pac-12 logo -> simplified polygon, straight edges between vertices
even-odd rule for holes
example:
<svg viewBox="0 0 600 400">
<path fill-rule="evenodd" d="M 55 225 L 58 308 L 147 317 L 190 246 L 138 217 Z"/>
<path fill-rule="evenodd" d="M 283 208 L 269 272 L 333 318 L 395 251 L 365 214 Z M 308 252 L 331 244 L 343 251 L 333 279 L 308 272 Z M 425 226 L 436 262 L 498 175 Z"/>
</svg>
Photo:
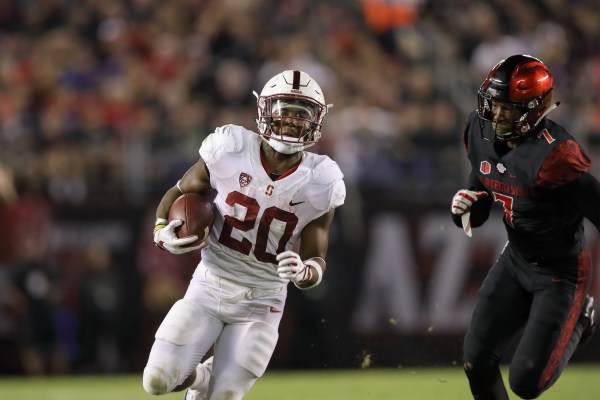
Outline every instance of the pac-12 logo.
<svg viewBox="0 0 600 400">
<path fill-rule="evenodd" d="M 243 188 L 249 184 L 252 180 L 252 176 L 249 175 L 243 172 L 242 172 L 239 177 L 239 183 L 241 188 Z"/>
<path fill-rule="evenodd" d="M 480 172 L 485 175 L 489 174 L 491 171 L 491 165 L 490 163 L 486 161 L 482 161 L 480 165 Z"/>
</svg>

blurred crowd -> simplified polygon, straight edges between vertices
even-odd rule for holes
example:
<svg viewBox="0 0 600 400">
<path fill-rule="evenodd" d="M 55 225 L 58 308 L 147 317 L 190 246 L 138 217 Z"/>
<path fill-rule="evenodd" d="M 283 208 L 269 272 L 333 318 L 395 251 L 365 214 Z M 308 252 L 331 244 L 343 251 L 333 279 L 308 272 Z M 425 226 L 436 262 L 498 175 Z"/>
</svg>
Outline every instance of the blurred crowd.
<svg viewBox="0 0 600 400">
<path fill-rule="evenodd" d="M 348 228 L 356 227 L 365 208 L 443 207 L 466 178 L 466 162 L 460 139 L 462 121 L 476 106 L 476 90 L 494 64 L 510 54 L 534 54 L 550 67 L 555 77 L 555 98 L 562 103 L 551 117 L 565 126 L 596 160 L 600 155 L 600 6 L 597 0 L 451 0 L 0 0 L 0 222 L 0 373 L 115 372 L 136 369 L 147 348 L 135 342 L 141 329 L 150 335 L 157 327 L 146 321 L 159 321 L 193 269 L 180 269 L 178 275 L 161 271 L 161 256 L 148 240 L 153 208 L 160 197 L 197 159 L 200 142 L 218 126 L 232 122 L 255 130 L 256 106 L 252 90 L 259 92 L 269 77 L 285 69 L 301 69 L 315 78 L 324 90 L 326 101 L 335 105 L 325 121 L 323 138 L 314 151 L 328 154 L 341 165 L 349 190 L 348 206 L 338 215 Z M 79 215 L 96 223 L 93 231 L 77 224 Z M 134 316 L 123 310 L 138 309 Z"/>
</svg>

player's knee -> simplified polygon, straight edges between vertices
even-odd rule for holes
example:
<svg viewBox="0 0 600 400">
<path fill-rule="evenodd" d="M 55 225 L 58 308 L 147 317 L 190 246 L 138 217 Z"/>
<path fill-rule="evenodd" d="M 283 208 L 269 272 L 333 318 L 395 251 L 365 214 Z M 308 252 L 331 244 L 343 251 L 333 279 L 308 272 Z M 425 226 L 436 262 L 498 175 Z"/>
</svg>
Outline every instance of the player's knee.
<svg viewBox="0 0 600 400">
<path fill-rule="evenodd" d="M 479 364 L 469 363 L 471 362 L 465 362 L 463 366 L 465 373 L 470 381 L 477 382 L 491 380 L 488 378 L 494 375 L 495 369 L 486 367 Z"/>
<path fill-rule="evenodd" d="M 143 373 L 143 386 L 146 392 L 150 394 L 157 395 L 168 393 L 172 391 L 177 384 L 182 372 L 182 360 L 175 354 L 170 353 L 161 348 L 162 342 L 157 341 L 153 347 L 147 364 Z"/>
<path fill-rule="evenodd" d="M 172 380 L 172 378 L 166 373 L 164 369 L 158 367 L 148 366 L 144 369 L 143 378 L 143 385 L 144 389 L 148 394 L 155 395 L 161 395 L 170 392 L 170 388 Z"/>
<path fill-rule="evenodd" d="M 474 395 L 479 395 L 485 393 L 496 390 L 494 388 L 502 387 L 503 385 L 502 380 L 498 366 L 476 363 L 464 362 L 464 370 L 469 381 L 471 390 Z"/>
<path fill-rule="evenodd" d="M 509 382 L 511 390 L 520 397 L 524 399 L 534 399 L 540 396 L 544 389 L 539 387 L 540 375 L 538 370 L 531 361 L 515 359 L 511 365 L 509 373 Z"/>
<path fill-rule="evenodd" d="M 473 364 L 468 362 L 465 362 L 463 366 L 464 370 L 467 375 L 468 376 L 470 372 L 473 368 Z"/>
<path fill-rule="evenodd" d="M 536 387 L 527 385 L 521 386 L 515 385 L 511 382 L 510 386 L 512 391 L 518 396 L 523 399 L 529 400 L 538 398 L 541 395 L 542 391 Z"/>
</svg>

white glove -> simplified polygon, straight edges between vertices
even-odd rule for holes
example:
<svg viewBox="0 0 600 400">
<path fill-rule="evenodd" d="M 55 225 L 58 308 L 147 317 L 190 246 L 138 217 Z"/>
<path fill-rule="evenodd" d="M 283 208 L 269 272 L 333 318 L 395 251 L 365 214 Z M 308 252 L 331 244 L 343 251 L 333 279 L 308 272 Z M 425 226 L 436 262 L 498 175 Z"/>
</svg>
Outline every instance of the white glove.
<svg viewBox="0 0 600 400">
<path fill-rule="evenodd" d="M 485 191 L 477 191 L 477 192 L 465 189 L 460 189 L 454 196 L 452 200 L 451 212 L 456 215 L 462 215 L 466 213 L 470 212 L 472 205 L 480 199 L 487 196 L 489 194 Z"/>
<path fill-rule="evenodd" d="M 461 220 L 464 232 L 468 237 L 472 237 L 472 230 L 470 222 L 470 210 L 473 204 L 481 198 L 485 197 L 489 194 L 485 191 L 479 191 L 477 192 L 465 189 L 462 189 L 457 192 L 453 198 L 452 202 L 451 211 L 453 214 L 461 216 Z"/>
<path fill-rule="evenodd" d="M 310 267 L 303 262 L 298 254 L 293 251 L 289 250 L 276 255 L 276 259 L 279 263 L 277 268 L 280 278 L 284 279 L 288 279 L 295 284 L 303 283 L 311 279 Z"/>
<path fill-rule="evenodd" d="M 189 236 L 182 238 L 178 238 L 175 233 L 176 228 L 182 225 L 183 221 L 179 219 L 174 219 L 167 225 L 159 228 L 160 224 L 155 227 L 154 237 L 154 241 L 157 246 L 163 250 L 165 250 L 173 254 L 181 254 L 203 248 L 207 245 L 206 239 L 201 242 L 197 245 L 191 246 L 187 246 L 197 241 L 199 236 L 195 235 Z"/>
</svg>

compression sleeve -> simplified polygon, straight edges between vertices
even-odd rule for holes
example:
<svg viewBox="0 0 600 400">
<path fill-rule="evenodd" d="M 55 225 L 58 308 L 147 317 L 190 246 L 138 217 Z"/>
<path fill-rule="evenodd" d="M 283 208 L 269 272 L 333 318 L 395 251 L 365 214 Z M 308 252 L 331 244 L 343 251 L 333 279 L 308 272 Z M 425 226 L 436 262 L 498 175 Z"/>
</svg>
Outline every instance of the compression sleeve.
<svg viewBox="0 0 600 400">
<path fill-rule="evenodd" d="M 587 172 L 582 174 L 574 180 L 564 185 L 557 189 L 568 199 L 568 201 L 580 211 L 584 217 L 594 224 L 596 228 L 600 231 L 600 207 L 597 205 L 600 204 L 600 182 L 590 173 Z"/>
</svg>

